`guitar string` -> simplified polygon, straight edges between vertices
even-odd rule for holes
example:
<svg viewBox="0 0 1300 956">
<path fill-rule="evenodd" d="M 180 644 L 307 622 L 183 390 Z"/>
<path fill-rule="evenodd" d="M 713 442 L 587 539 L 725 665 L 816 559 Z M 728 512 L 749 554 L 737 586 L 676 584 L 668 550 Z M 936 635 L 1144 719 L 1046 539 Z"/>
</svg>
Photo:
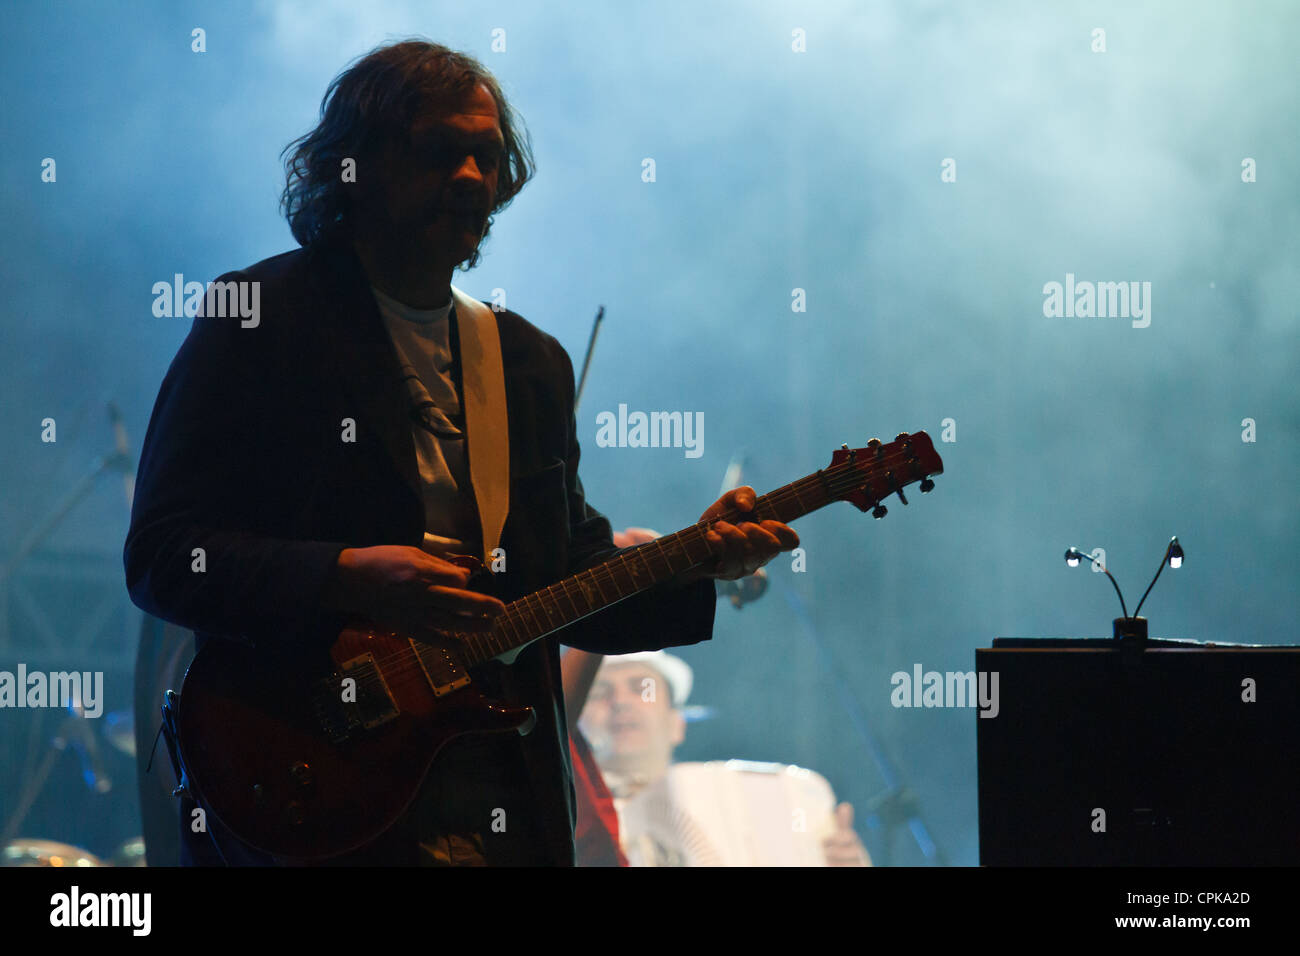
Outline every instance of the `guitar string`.
<svg viewBox="0 0 1300 956">
<path fill-rule="evenodd" d="M 370 676 L 363 676 L 358 679 L 359 684 L 369 690 L 381 686 L 386 677 L 397 680 L 411 673 L 417 673 L 423 670 L 423 666 L 419 658 L 417 650 L 408 643 L 402 649 L 375 659 L 377 670 Z M 797 497 L 796 482 L 767 496 L 762 504 L 776 506 L 787 501 L 792 497 Z M 621 593 L 621 588 L 618 584 L 611 565 L 607 562 L 593 569 L 588 569 L 596 575 L 603 574 L 606 581 L 614 586 L 616 592 Z M 833 488 L 844 484 L 841 480 L 845 475 L 831 475 L 827 469 L 827 486 Z M 696 540 L 700 539 L 699 532 L 704 529 L 704 523 L 699 523 L 693 528 L 684 529 L 677 534 L 690 536 L 694 532 Z M 453 632 L 449 634 L 454 639 L 460 639 L 463 643 L 466 639 L 459 635 L 468 635 L 472 637 L 485 632 Z M 887 456 L 873 461 L 879 466 L 892 462 L 894 456 Z M 472 645 L 466 645 L 465 649 L 476 656 L 480 656 L 481 652 Z M 541 623 L 541 619 L 535 610 L 529 610 L 537 623 Z M 570 598 L 570 603 L 576 608 L 576 604 L 566 589 L 562 588 Z M 552 601 L 558 609 L 560 603 L 551 595 Z M 682 551 L 686 551 L 686 543 L 687 539 L 683 539 Z M 476 661 L 465 666 L 471 667 L 480 662 Z M 857 481 L 854 475 L 855 481 L 849 483 L 850 488 Z M 549 619 L 545 622 L 548 627 L 550 623 Z M 527 621 L 521 621 L 526 627 Z M 626 556 L 620 554 L 619 559 Z M 550 632 L 544 630 L 543 634 Z M 547 607 L 543 602 L 542 607 Z"/>
<path fill-rule="evenodd" d="M 382 668 L 383 674 L 377 671 L 371 676 L 362 676 L 358 681 L 359 686 L 373 689 L 383 685 L 385 675 L 394 679 L 422 671 L 423 667 L 416 650 L 407 643 L 403 648 L 375 659 L 376 668 Z M 855 462 L 848 461 L 822 471 L 827 487 L 833 488 L 835 495 L 864 481 L 857 475 L 848 473 L 857 467 Z M 793 498 L 797 500 L 798 496 L 795 486 L 810 479 L 815 479 L 816 474 L 789 484 L 759 499 L 763 505 L 773 506 L 786 503 Z M 624 553 L 595 567 L 579 574 L 588 573 L 593 574 L 593 580 L 598 583 L 602 580 L 612 585 L 616 593 L 622 593 L 614 573 L 613 568 L 614 561 L 627 557 Z M 482 652 L 466 641 L 481 635 L 485 637 L 492 632 L 468 632 L 455 630 L 447 632 L 450 638 L 460 641 L 464 646 L 463 650 L 470 652 L 474 656 L 479 656 Z M 714 518 L 707 522 L 698 522 L 693 526 L 684 529 L 668 537 L 687 536 L 695 536 L 689 543 L 702 540 L 702 531 L 707 530 L 706 526 L 714 521 L 726 519 Z M 887 472 L 886 466 L 895 463 L 896 459 L 904 458 L 902 453 L 892 453 L 871 459 L 872 470 L 879 473 L 883 468 Z M 511 608 L 530 600 L 539 594 L 558 586 L 558 583 L 539 590 L 521 598 L 506 607 Z M 548 616 L 545 622 L 536 609 L 528 609 L 527 613 L 538 623 L 549 627 L 550 621 Z M 526 644 L 538 639 L 553 631 L 545 629 L 539 637 L 531 638 Z M 526 633 L 528 629 L 527 621 L 523 619 L 522 612 L 518 615 Z M 687 538 L 681 538 L 682 550 L 686 550 Z M 551 602 L 558 608 L 560 603 L 550 594 Z M 511 645 L 507 650 L 521 647 L 526 645 Z M 471 667 L 483 661 L 477 661 L 466 666 Z M 588 613 L 593 614 L 605 608 L 602 608 Z M 759 502 L 756 502 L 755 511 L 759 509 Z M 542 607 L 544 612 L 546 605 L 543 600 Z M 507 640 L 512 639 L 503 633 Z M 561 588 L 567 595 L 567 589 Z M 866 481 L 875 480 L 867 477 Z M 912 482 L 904 482 L 904 486 Z M 839 500 L 833 496 L 831 500 Z M 573 604 L 572 596 L 569 603 Z M 849 478 L 847 482 L 842 479 Z M 690 566 L 695 567 L 699 564 Z"/>
<path fill-rule="evenodd" d="M 401 649 L 374 659 L 377 670 L 373 675 L 357 677 L 358 686 L 372 690 L 384 684 L 385 676 L 397 679 L 423 670 L 423 665 L 416 650 L 407 643 Z M 534 608 L 521 609 L 517 613 L 510 610 L 524 604 L 540 594 L 560 586 L 561 582 L 556 583 L 533 592 L 508 604 L 506 612 L 498 617 L 498 621 L 508 616 L 518 617 L 522 628 L 513 628 L 527 634 L 530 630 L 524 613 L 549 629 L 551 615 L 547 613 L 545 599 L 541 603 L 541 611 Z M 838 500 L 837 495 L 865 481 L 856 474 L 849 474 L 857 470 L 858 464 L 850 460 L 823 470 L 822 475 L 827 487 L 832 489 L 832 500 Z M 633 552 L 625 552 L 579 574 L 590 574 L 597 587 L 597 593 L 603 595 L 599 585 L 605 583 L 611 585 L 615 593 L 621 594 L 623 588 L 619 585 L 614 569 L 615 563 L 628 557 Z M 744 513 L 752 516 L 762 506 L 774 507 L 799 498 L 795 485 L 817 478 L 815 473 L 763 496 L 756 502 L 754 512 Z M 447 631 L 448 637 L 463 644 L 462 657 L 466 651 L 477 657 L 483 652 L 468 642 L 478 637 L 478 645 L 490 634 L 497 631 L 508 640 L 514 640 L 498 625 L 491 631 Z M 727 520 L 723 517 L 711 519 L 707 522 L 699 522 L 667 537 L 679 537 L 680 550 L 685 552 L 688 545 L 703 541 L 707 526 L 718 520 Z M 887 454 L 869 460 L 873 471 L 878 472 L 899 460 L 906 460 L 904 454 L 900 452 Z M 576 610 L 577 605 L 567 588 L 559 587 Z M 525 643 L 530 643 L 554 631 L 545 629 L 541 634 Z M 552 594 L 548 596 L 555 607 L 560 608 L 559 600 Z M 615 601 L 583 616 L 590 616 L 611 605 Z M 559 630 L 581 618 L 575 618 L 555 630 Z M 699 566 L 699 563 L 687 567 L 684 571 Z M 476 661 L 465 667 L 471 667 L 483 661 Z M 655 542 L 649 542 L 638 547 L 644 548 Z M 510 645 L 507 650 L 525 645 Z M 568 615 L 561 610 L 561 620 Z M 430 649 L 436 652 L 436 645 L 429 645 Z M 332 675 L 327 682 L 341 675 Z M 490 645 L 484 645 L 488 651 L 492 649 Z M 634 590 L 627 598 L 638 592 Z M 875 479 L 868 477 L 867 482 Z M 899 487 L 905 487 L 910 481 Z"/>
</svg>

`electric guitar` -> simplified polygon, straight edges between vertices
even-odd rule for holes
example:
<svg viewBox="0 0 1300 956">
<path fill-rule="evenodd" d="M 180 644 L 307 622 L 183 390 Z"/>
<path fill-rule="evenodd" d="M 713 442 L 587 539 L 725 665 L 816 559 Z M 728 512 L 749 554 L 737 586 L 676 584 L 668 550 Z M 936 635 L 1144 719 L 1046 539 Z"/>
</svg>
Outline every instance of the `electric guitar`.
<svg viewBox="0 0 1300 956">
<path fill-rule="evenodd" d="M 536 721 L 532 708 L 506 706 L 486 698 L 474 685 L 475 668 L 495 659 L 511 661 L 520 649 L 606 607 L 713 560 L 705 535 L 708 522 L 702 522 L 620 553 L 602 563 L 507 604 L 488 632 L 448 632 L 437 642 L 416 641 L 393 632 L 359 627 L 345 628 L 319 663 L 285 661 L 231 640 L 208 641 L 188 669 L 174 717 L 184 785 L 196 803 L 244 843 L 286 862 L 316 862 L 364 847 L 388 830 L 412 802 L 442 747 L 463 734 L 527 734 Z M 830 466 L 756 499 L 753 511 L 719 516 L 734 523 L 772 519 L 785 523 L 843 499 L 879 518 L 887 511 L 881 500 L 895 493 L 905 505 L 904 488 L 916 482 L 927 493 L 944 467 L 927 433 L 919 432 L 884 445 L 875 438 L 862 448 L 835 450 Z"/>
</svg>

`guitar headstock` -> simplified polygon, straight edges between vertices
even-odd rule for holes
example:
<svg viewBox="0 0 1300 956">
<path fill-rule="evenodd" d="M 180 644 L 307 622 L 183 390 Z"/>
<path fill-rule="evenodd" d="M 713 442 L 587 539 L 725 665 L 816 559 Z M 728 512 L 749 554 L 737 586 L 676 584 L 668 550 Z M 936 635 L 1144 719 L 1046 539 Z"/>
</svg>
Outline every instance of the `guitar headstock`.
<svg viewBox="0 0 1300 956">
<path fill-rule="evenodd" d="M 825 474 L 835 498 L 848 501 L 864 512 L 871 508 L 874 518 L 883 517 L 888 510 L 880 502 L 891 494 L 897 494 L 903 504 L 908 504 L 902 489 L 920 481 L 920 492 L 927 493 L 935 486 L 930 476 L 943 473 L 943 463 L 927 433 L 920 431 L 912 434 L 902 433 L 892 442 L 885 444 L 874 438 L 864 448 L 850 449 L 846 446 L 833 452 L 831 467 Z"/>
</svg>

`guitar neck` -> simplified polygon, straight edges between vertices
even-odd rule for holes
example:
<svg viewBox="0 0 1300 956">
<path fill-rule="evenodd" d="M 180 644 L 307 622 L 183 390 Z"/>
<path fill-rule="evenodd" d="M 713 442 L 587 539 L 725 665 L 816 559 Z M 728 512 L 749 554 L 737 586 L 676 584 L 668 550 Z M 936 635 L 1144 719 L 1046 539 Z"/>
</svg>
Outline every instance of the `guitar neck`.
<svg viewBox="0 0 1300 956">
<path fill-rule="evenodd" d="M 599 564 L 569 577 L 508 604 L 489 632 L 457 632 L 464 649 L 465 664 L 470 667 L 510 652 L 708 562 L 713 559 L 705 536 L 711 522 L 702 522 L 622 552 Z M 843 482 L 860 480 L 846 466 L 835 466 L 786 485 L 756 499 L 753 511 L 726 513 L 715 519 L 729 522 L 775 520 L 787 524 L 844 496 Z"/>
</svg>

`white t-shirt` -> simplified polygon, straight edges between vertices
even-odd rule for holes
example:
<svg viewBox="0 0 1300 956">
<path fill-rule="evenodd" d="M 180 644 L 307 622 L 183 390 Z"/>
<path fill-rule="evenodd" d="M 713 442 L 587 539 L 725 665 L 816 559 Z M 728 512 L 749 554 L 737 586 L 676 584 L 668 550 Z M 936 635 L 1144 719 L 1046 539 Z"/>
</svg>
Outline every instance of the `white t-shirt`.
<svg viewBox="0 0 1300 956">
<path fill-rule="evenodd" d="M 450 324 L 454 313 L 451 300 L 441 308 L 429 310 L 416 309 L 399 302 L 372 286 L 377 305 L 393 342 L 412 403 L 412 428 L 425 513 L 424 550 L 434 554 L 458 553 L 480 556 L 481 529 L 469 475 L 462 407 L 452 371 L 455 359 L 450 346 Z"/>
</svg>

